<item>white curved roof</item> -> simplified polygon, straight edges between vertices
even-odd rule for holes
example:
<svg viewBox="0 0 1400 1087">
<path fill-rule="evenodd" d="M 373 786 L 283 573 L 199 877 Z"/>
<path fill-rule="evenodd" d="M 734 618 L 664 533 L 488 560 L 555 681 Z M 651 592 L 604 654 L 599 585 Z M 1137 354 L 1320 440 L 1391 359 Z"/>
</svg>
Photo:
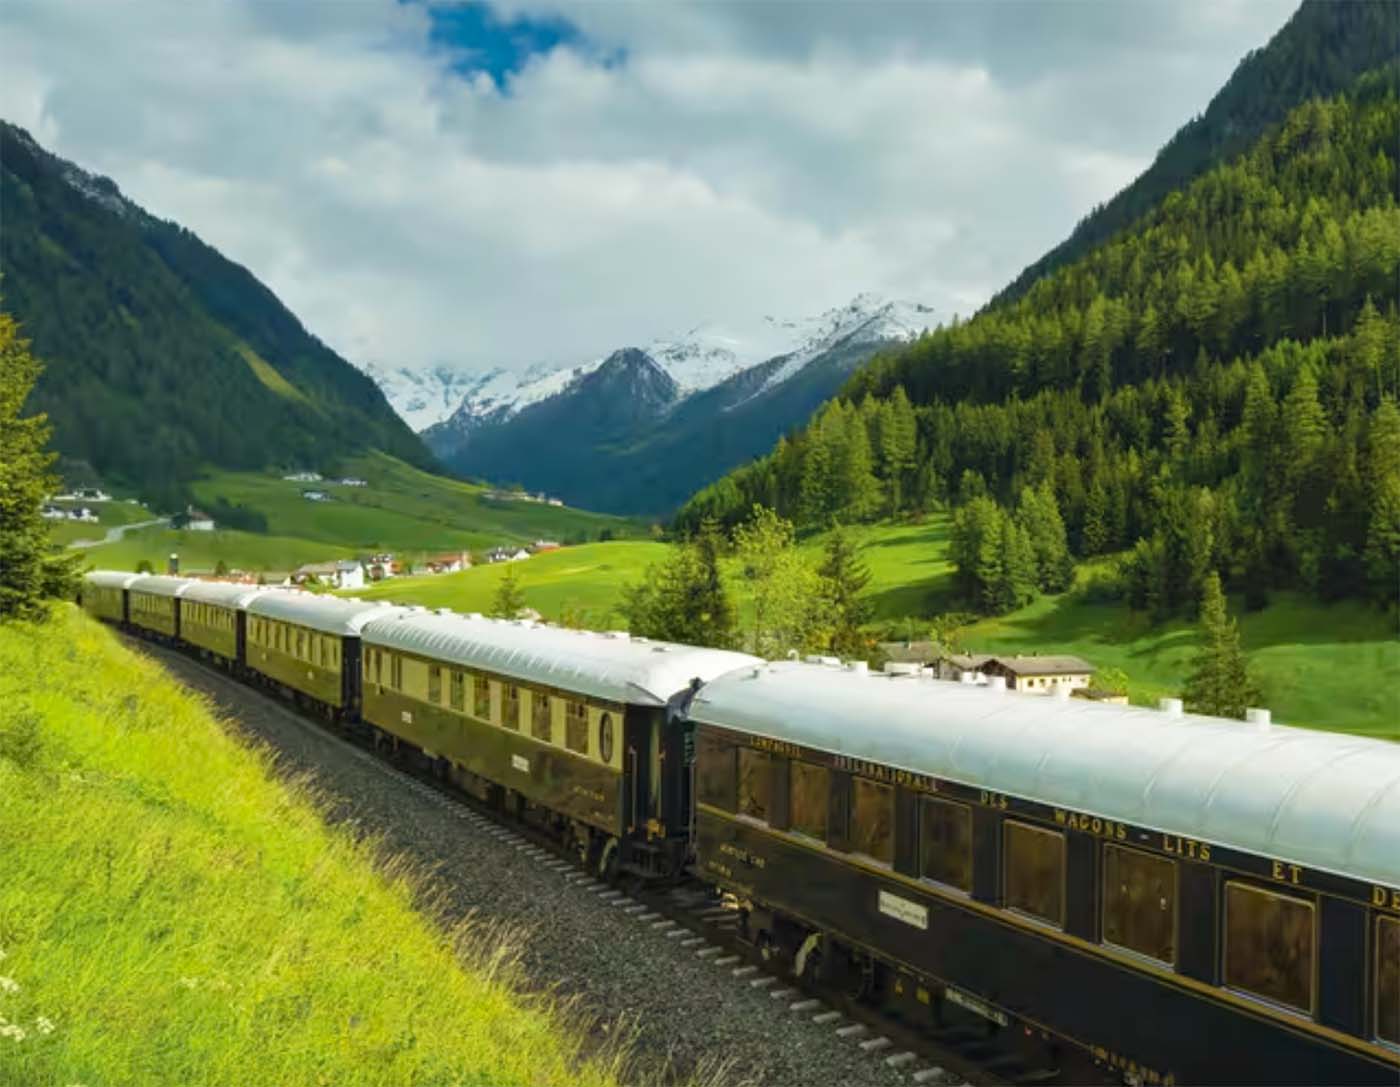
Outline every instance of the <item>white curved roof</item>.
<svg viewBox="0 0 1400 1087">
<path fill-rule="evenodd" d="M 159 596 L 174 597 L 183 595 L 184 590 L 197 582 L 190 579 L 165 575 L 146 575 L 138 578 L 135 582 L 129 583 L 127 587 L 133 591 L 143 592 Z"/>
<path fill-rule="evenodd" d="M 112 588 L 126 588 L 133 582 L 149 575 L 144 575 L 119 571 L 95 570 L 84 574 L 83 582 L 97 587 Z"/>
<path fill-rule="evenodd" d="M 225 607 L 239 608 L 254 597 L 262 593 L 275 591 L 267 587 L 225 582 L 210 582 L 194 580 L 181 595 L 182 599 Z"/>
<path fill-rule="evenodd" d="M 376 619 L 363 628 L 364 644 L 402 650 L 456 664 L 599 698 L 637 705 L 661 706 L 697 678 L 703 682 L 737 667 L 759 662 L 748 654 L 552 627 L 449 614 L 408 612 L 394 618 Z"/>
<path fill-rule="evenodd" d="M 280 590 L 270 590 L 252 597 L 244 609 L 250 614 L 281 621 L 295 623 L 318 630 L 342 636 L 357 636 L 364 624 L 377 617 L 398 613 L 404 609 L 380 602 L 375 603 L 317 595 L 312 593 Z"/>
<path fill-rule="evenodd" d="M 689 716 L 700 722 L 757 734 L 1246 851 L 1375 882 L 1400 885 L 1400 743 L 1282 726 L 1269 727 L 1195 715 L 1172 716 L 1147 709 L 1008 692 L 923 678 L 888 677 L 794 662 L 732 672 L 708 684 L 693 702 Z"/>
</svg>

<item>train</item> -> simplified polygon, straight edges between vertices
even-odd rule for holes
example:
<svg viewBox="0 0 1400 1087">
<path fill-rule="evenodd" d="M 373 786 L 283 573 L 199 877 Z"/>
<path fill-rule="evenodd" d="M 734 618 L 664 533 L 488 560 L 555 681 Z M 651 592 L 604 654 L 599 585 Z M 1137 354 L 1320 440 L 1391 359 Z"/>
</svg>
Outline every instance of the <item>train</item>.
<svg viewBox="0 0 1400 1087">
<path fill-rule="evenodd" d="M 744 653 L 279 589 L 95 570 L 83 578 L 79 604 L 96 618 L 194 655 L 401 759 L 551 837 L 604 879 L 645 883 L 700 881 L 735 905 L 741 938 L 773 969 L 838 990 L 936 1038 L 972 1037 L 1005 1059 L 1068 1082 L 1394 1085 L 1400 1081 L 1400 745 L 1383 740 L 1190 714 L 1007 691 L 1002 683 L 949 682 L 901 665 L 879 671 L 826 657 L 768 662 Z"/>
</svg>

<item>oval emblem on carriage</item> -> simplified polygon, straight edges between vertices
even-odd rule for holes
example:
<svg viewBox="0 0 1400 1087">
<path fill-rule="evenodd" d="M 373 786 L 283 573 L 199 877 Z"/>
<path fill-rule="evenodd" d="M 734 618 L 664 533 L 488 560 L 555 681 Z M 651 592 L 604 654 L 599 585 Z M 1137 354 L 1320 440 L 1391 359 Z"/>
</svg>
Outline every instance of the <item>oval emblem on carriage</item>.
<svg viewBox="0 0 1400 1087">
<path fill-rule="evenodd" d="M 600 719 L 599 742 L 599 753 L 602 760 L 611 763 L 614 741 L 612 717 L 609 713 L 604 713 Z"/>
</svg>

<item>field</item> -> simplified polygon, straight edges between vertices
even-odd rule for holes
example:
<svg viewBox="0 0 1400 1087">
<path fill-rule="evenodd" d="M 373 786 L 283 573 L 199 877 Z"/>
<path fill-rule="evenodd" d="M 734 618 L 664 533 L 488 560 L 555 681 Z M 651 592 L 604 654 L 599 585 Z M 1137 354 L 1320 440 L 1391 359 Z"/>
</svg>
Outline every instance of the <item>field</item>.
<svg viewBox="0 0 1400 1087">
<path fill-rule="evenodd" d="M 45 628 L 0 626 L 0 920 L 0 1082 L 8 1084 L 450 1084 L 614 1084 L 614 1066 L 578 1061 L 580 1041 L 542 1000 L 524 1001 L 487 966 L 481 936 L 442 933 L 415 909 L 415 888 L 342 831 L 327 828 L 307 794 L 272 777 L 270 756 L 243 747 L 222 730 L 203 703 L 70 606 Z"/>
<path fill-rule="evenodd" d="M 1297 594 L 1276 594 L 1268 609 L 1245 614 L 1238 599 L 1231 601 L 1253 672 L 1264 693 L 1262 701 L 1280 722 L 1400 739 L 1400 647 L 1394 624 L 1379 611 L 1354 602 L 1323 605 Z M 1184 619 L 1157 626 L 1121 605 L 1090 603 L 1074 592 L 1041 599 L 1017 613 L 977 622 L 961 631 L 961 646 L 971 652 L 1076 653 L 1100 668 L 1120 668 L 1128 675 L 1132 701 L 1152 705 L 1159 697 L 1179 694 L 1195 648 L 1195 626 Z M 869 590 L 876 617 L 908 639 L 928 638 L 930 617 L 954 607 L 947 549 L 949 518 L 937 514 L 917 524 L 878 525 L 852 530 L 871 574 Z M 616 609 L 621 587 L 665 555 L 665 544 L 620 541 L 566 549 L 518 564 L 528 605 L 557 621 L 568 608 L 589 627 L 621 626 Z M 469 611 L 488 609 L 504 567 L 491 566 L 453 575 L 392 580 L 353 595 Z M 820 537 L 801 544 L 814 558 L 820 553 Z"/>
<path fill-rule="evenodd" d="M 570 614 L 582 624 L 597 629 L 615 628 L 623 623 L 616 610 L 624 584 L 639 580 L 647 566 L 664 558 L 668 545 L 649 541 L 618 541 L 577 546 L 544 553 L 518 563 L 479 566 L 458 574 L 397 578 L 343 595 L 436 607 L 449 607 L 460 612 L 487 611 L 508 566 L 520 576 L 526 604 L 553 621 Z"/>
<path fill-rule="evenodd" d="M 113 500 L 99 503 L 69 502 L 55 502 L 51 504 L 64 509 L 78 508 L 86 505 L 98 518 L 97 524 L 89 523 L 59 521 L 49 522 L 50 536 L 58 543 L 69 544 L 81 540 L 101 539 L 110 528 L 154 519 L 155 515 L 138 502 Z"/>
<path fill-rule="evenodd" d="M 214 472 L 194 484 L 197 501 L 212 506 L 218 499 L 264 515 L 268 532 L 241 531 L 224 525 L 212 533 L 180 531 L 162 525 L 139 529 L 118 540 L 85 549 L 91 565 L 130 570 L 144 560 L 163 572 L 169 554 L 178 553 L 183 571 L 209 571 L 221 560 L 231 569 L 283 574 L 302 564 L 389 550 L 411 561 L 440 552 L 487 549 L 505 543 L 526 543 L 538 538 L 562 540 L 596 539 L 605 532 L 620 537 L 639 533 L 640 525 L 612 516 L 530 502 L 508 502 L 487 498 L 485 488 L 421 471 L 378 452 L 347 463 L 345 473 L 367 480 L 366 487 L 349 487 L 327 482 L 312 484 L 287 481 L 274 474 Z M 154 515 L 134 503 L 110 503 L 94 507 L 103 520 L 98 525 L 54 522 L 50 536 L 64 545 L 82 539 L 99 539 L 113 525 L 151 519 Z M 323 489 L 332 500 L 316 503 L 302 497 L 302 490 Z"/>
</svg>

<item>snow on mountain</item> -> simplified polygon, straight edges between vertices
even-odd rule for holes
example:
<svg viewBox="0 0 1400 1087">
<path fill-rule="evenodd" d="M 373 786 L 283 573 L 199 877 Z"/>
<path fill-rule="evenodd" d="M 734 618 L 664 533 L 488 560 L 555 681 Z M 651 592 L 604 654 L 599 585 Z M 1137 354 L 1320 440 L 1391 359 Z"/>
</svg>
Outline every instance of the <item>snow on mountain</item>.
<svg viewBox="0 0 1400 1087">
<path fill-rule="evenodd" d="M 767 316 L 739 322 L 703 322 L 673 337 L 655 339 L 641 349 L 678 385 L 681 399 L 719 384 L 735 374 L 781 356 L 786 360 L 754 394 L 788 379 L 815 358 L 840 345 L 912 340 L 932 325 L 932 310 L 917 303 L 884 300 L 862 293 L 850 303 L 808 318 L 782 320 Z M 538 364 L 524 371 L 493 370 L 475 375 L 440 366 L 427 371 L 365 367 L 403 418 L 416 432 L 451 419 L 452 429 L 463 435 L 485 423 L 500 423 L 529 406 L 560 393 L 604 364 L 612 352 L 581 363 Z"/>
</svg>

